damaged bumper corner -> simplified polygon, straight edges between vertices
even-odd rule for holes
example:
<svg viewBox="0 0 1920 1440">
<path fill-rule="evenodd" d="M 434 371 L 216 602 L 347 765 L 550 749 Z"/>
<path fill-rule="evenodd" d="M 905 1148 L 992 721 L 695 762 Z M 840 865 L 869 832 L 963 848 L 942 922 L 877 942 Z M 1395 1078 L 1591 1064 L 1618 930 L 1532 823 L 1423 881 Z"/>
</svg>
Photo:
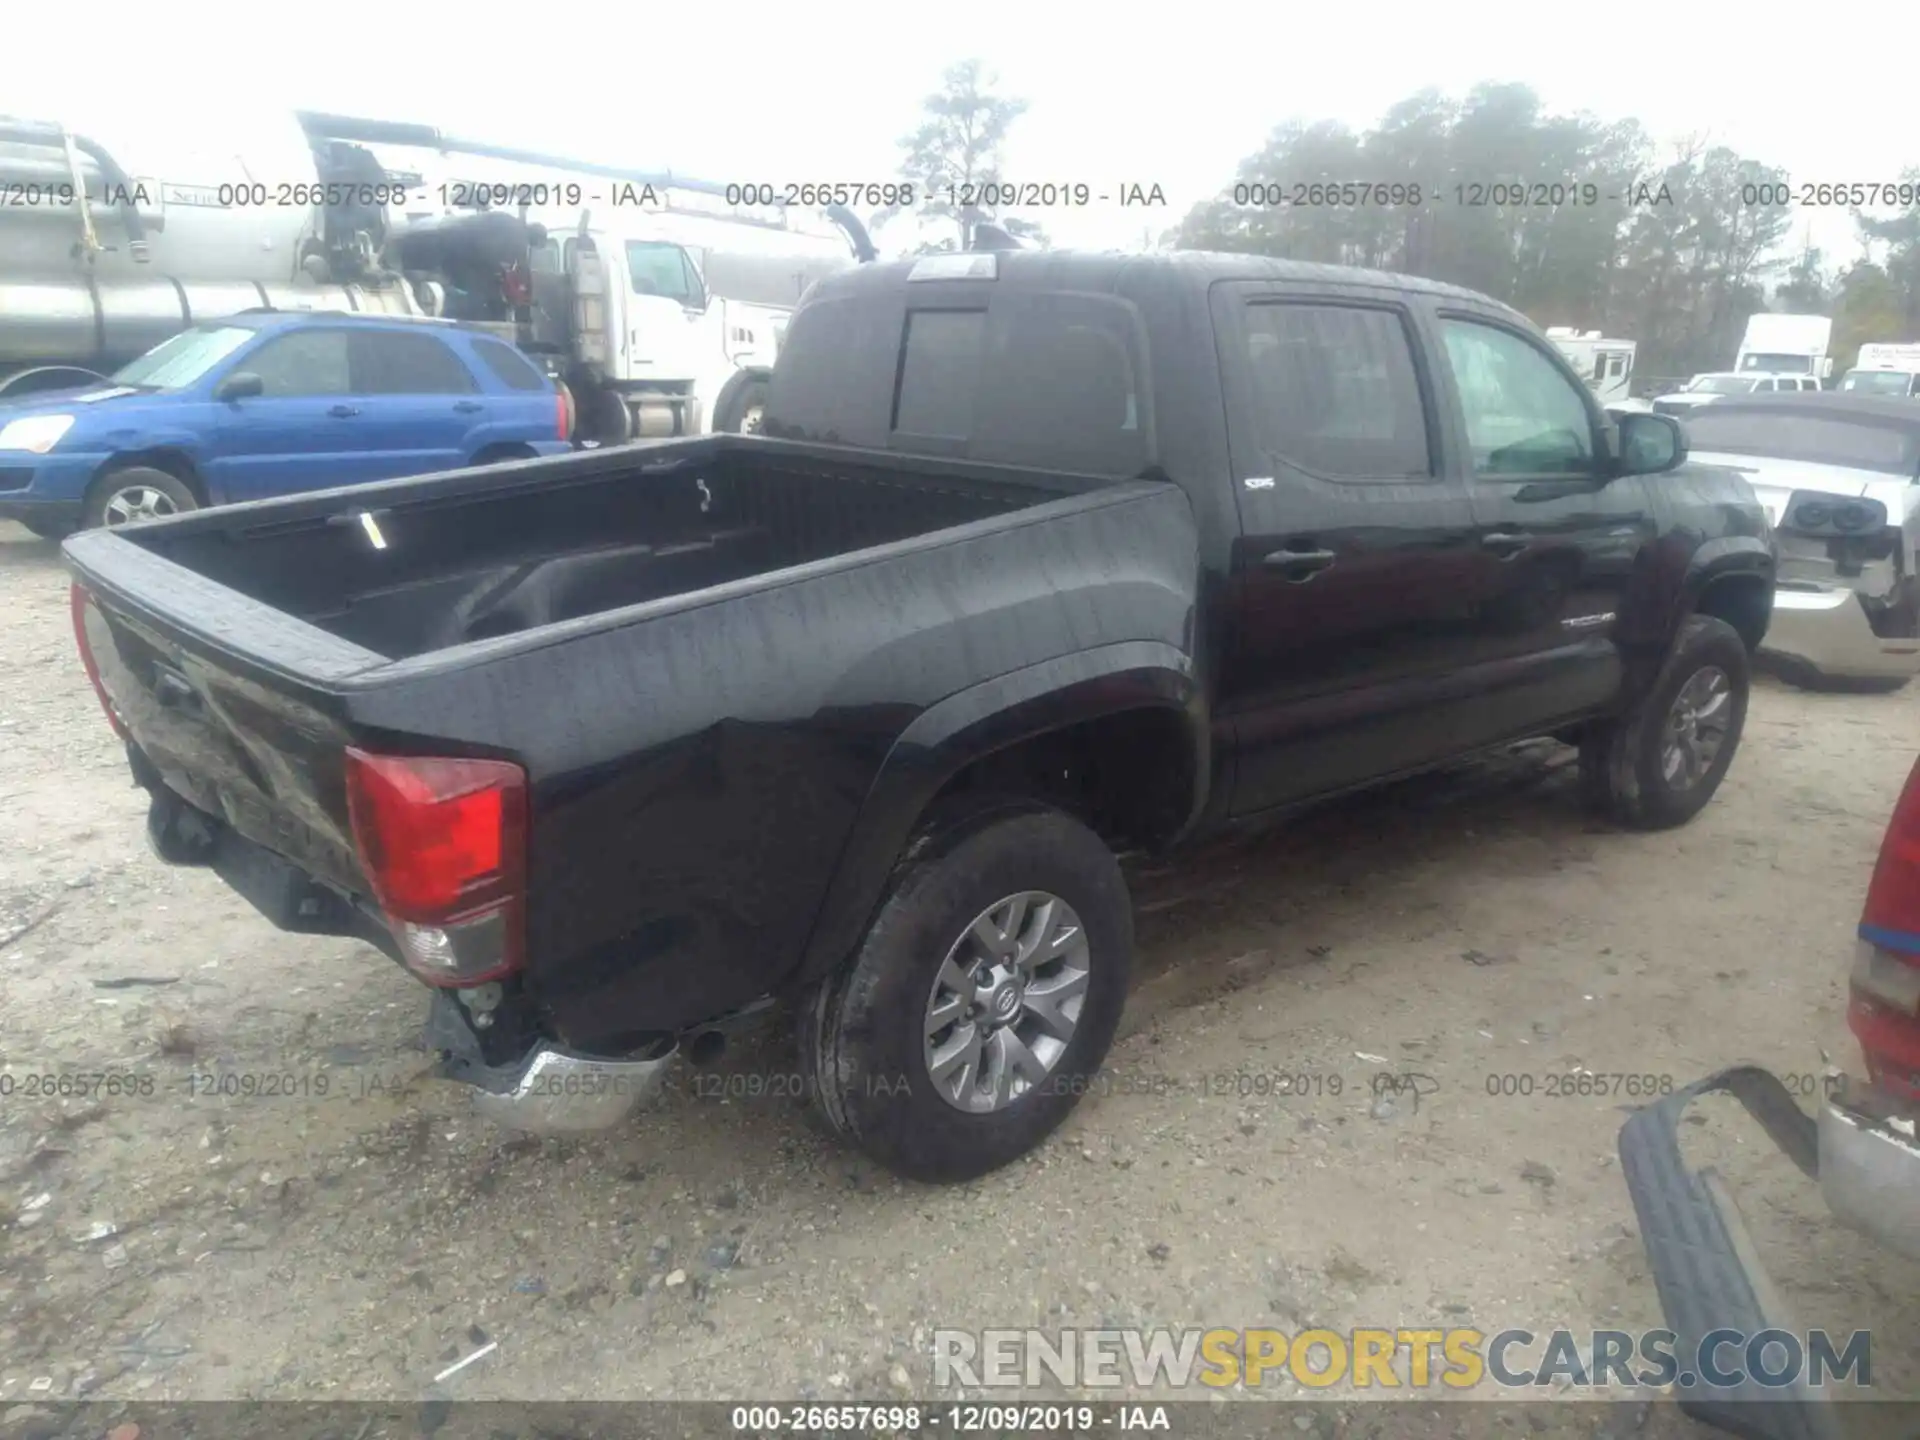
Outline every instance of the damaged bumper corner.
<svg viewBox="0 0 1920 1440">
<path fill-rule="evenodd" d="M 470 1087 L 475 1114 L 505 1129 L 543 1135 L 589 1132 L 613 1127 L 660 1091 L 679 1049 L 671 1036 L 662 1036 L 641 1052 L 618 1057 L 582 1055 L 548 1041 L 537 1041 L 516 1058 L 491 1064 L 459 1003 L 447 990 L 436 990 L 426 1029 L 426 1043 L 442 1055 L 440 1074 Z"/>
<path fill-rule="evenodd" d="M 1851 679 L 1907 679 L 1920 672 L 1920 639 L 1884 638 L 1875 634 L 1855 591 L 1836 587 L 1799 588 L 1782 585 L 1775 590 L 1772 617 L 1760 651 L 1827 677 Z"/>
<path fill-rule="evenodd" d="M 1816 1118 L 1805 1113 L 1783 1082 L 1761 1068 L 1744 1066 L 1721 1071 L 1633 1114 L 1619 1132 L 1619 1155 L 1664 1315 L 1684 1354 L 1698 1353 L 1704 1339 L 1720 1329 L 1752 1336 L 1768 1329 L 1795 1330 L 1729 1190 L 1715 1170 L 1690 1171 L 1681 1154 L 1678 1124 L 1693 1100 L 1716 1091 L 1733 1094 L 1801 1171 L 1816 1179 L 1834 1218 L 1907 1255 L 1920 1254 L 1920 1156 L 1911 1116 L 1895 1111 L 1872 1090 L 1838 1081 Z M 1837 1440 L 1845 1431 L 1830 1393 L 1801 1382 L 1781 1389 L 1763 1387 L 1748 1377 L 1741 1387 L 1710 1392 L 1678 1390 L 1680 1408 L 1695 1420 L 1754 1440 Z"/>
<path fill-rule="evenodd" d="M 1920 1141 L 1916 1140 L 1916 1115 L 1903 1111 L 1873 1091 L 1850 1086 L 1824 1103 L 1817 1120 L 1818 1178 L 1827 1206 L 1838 1220 L 1908 1258 L 1920 1259 Z"/>
</svg>

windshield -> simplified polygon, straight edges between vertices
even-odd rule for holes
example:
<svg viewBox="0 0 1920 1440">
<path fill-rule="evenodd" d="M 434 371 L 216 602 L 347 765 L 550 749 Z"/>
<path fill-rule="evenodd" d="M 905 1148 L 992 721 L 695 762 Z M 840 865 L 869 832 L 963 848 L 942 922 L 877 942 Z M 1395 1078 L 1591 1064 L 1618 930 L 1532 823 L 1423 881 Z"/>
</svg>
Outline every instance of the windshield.
<svg viewBox="0 0 1920 1440">
<path fill-rule="evenodd" d="M 1743 354 L 1738 368 L 1742 371 L 1751 371 L 1796 374 L 1810 374 L 1813 370 L 1812 356 L 1804 354 L 1780 353 L 1756 353 Z"/>
<path fill-rule="evenodd" d="M 254 330 L 236 327 L 207 327 L 187 330 L 173 337 L 130 363 L 114 374 L 112 380 L 114 384 L 156 389 L 177 389 L 192 384 L 253 337 Z"/>
<path fill-rule="evenodd" d="M 1852 392 L 1878 395 L 1907 396 L 1913 383 L 1914 376 L 1911 372 L 1899 371 L 1871 371 L 1855 370 L 1849 372 L 1843 380 L 1840 389 Z"/>
<path fill-rule="evenodd" d="M 1685 422 L 1690 450 L 1748 455 L 1868 470 L 1910 478 L 1920 472 L 1920 429 L 1854 417 L 1812 416 L 1803 411 L 1755 410 L 1706 406 Z"/>
<path fill-rule="evenodd" d="M 1749 393 L 1756 387 L 1757 379 L 1728 375 L 1706 375 L 1697 377 L 1686 387 L 1689 392 L 1729 395 Z"/>
</svg>

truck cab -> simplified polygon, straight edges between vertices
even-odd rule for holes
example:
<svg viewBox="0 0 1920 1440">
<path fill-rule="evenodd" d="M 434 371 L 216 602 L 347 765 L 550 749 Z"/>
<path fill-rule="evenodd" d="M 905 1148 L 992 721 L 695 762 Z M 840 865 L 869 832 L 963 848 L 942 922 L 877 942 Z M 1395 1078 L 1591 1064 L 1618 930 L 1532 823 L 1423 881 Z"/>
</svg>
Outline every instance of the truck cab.
<svg viewBox="0 0 1920 1440">
<path fill-rule="evenodd" d="M 475 210 L 416 220 L 395 238 L 388 255 L 431 311 L 495 329 L 539 360 L 573 395 L 579 417 L 576 438 L 596 444 L 755 429 L 787 316 L 814 280 L 853 263 L 845 238 L 801 234 L 777 224 L 648 208 L 655 200 L 600 212 Z"/>
<path fill-rule="evenodd" d="M 1860 345 L 1855 365 L 1843 378 L 1839 388 L 1848 392 L 1896 398 L 1913 398 L 1920 395 L 1920 344 L 1889 343 L 1868 343 Z"/>
</svg>

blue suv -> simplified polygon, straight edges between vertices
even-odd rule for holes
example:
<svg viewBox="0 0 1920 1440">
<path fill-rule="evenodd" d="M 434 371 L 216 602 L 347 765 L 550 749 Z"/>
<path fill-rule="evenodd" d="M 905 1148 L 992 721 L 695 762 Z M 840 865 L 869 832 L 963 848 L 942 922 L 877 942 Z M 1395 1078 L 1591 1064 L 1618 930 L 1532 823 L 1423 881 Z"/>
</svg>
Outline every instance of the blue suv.
<svg viewBox="0 0 1920 1440">
<path fill-rule="evenodd" d="M 55 539 L 82 525 L 117 524 L 221 504 L 568 451 L 572 416 L 567 395 L 511 345 L 447 321 L 312 312 L 252 312 L 185 330 L 120 370 L 105 384 L 0 404 L 0 519 L 18 520 L 39 535 Z"/>
</svg>

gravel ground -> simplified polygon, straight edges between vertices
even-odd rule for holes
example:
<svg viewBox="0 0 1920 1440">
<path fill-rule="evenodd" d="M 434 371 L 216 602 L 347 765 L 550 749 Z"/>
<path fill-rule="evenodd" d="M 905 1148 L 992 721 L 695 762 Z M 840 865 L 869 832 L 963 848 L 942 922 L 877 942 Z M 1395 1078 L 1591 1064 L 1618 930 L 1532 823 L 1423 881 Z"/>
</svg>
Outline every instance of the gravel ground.
<svg viewBox="0 0 1920 1440">
<path fill-rule="evenodd" d="M 1547 1097 L 1545 1077 L 1575 1070 L 1689 1079 L 1743 1057 L 1803 1077 L 1857 1058 L 1842 1019 L 1852 926 L 1888 810 L 1913 753 L 1920 689 L 1889 698 L 1814 696 L 1761 682 L 1742 751 L 1719 798 L 1687 829 L 1648 837 L 1594 827 L 1574 806 L 1565 749 L 1542 744 L 1133 875 L 1141 949 L 1138 986 L 1111 1061 L 1114 1092 L 1088 1099 L 1040 1153 L 981 1182 L 944 1191 L 901 1184 L 821 1135 L 788 1093 L 792 1051 L 776 1025 L 611 1134 L 567 1141 L 509 1139 L 475 1121 L 415 1043 L 424 996 L 398 969 L 358 943 L 281 935 L 207 873 L 162 867 L 142 841 L 143 801 L 75 660 L 56 549 L 0 523 L 0 814 L 0 1060 L 15 1086 L 0 1102 L 0 1408 L 32 1397 L 417 1399 L 479 1326 L 499 1347 L 444 1387 L 458 1399 L 781 1398 L 931 1394 L 926 1339 L 935 1327 L 1150 1325 L 1653 1327 L 1660 1317 L 1613 1148 L 1627 1096 Z M 1724 1169 L 1803 1324 L 1876 1330 L 1876 1384 L 1912 1395 L 1919 1270 L 1824 1222 L 1817 1195 L 1742 1117 L 1708 1107 L 1696 1141 Z M 49 1072 L 126 1074 L 151 1092 L 65 1100 L 25 1096 L 23 1076 Z M 292 1076 L 293 1096 L 194 1096 L 195 1076 Z M 1651 1432 L 1682 1423 L 1662 1405 L 1630 1422 Z M 1533 1077 L 1532 1095 L 1488 1093 L 1500 1075 Z M 1376 1098 L 1378 1072 L 1422 1077 Z"/>
</svg>

